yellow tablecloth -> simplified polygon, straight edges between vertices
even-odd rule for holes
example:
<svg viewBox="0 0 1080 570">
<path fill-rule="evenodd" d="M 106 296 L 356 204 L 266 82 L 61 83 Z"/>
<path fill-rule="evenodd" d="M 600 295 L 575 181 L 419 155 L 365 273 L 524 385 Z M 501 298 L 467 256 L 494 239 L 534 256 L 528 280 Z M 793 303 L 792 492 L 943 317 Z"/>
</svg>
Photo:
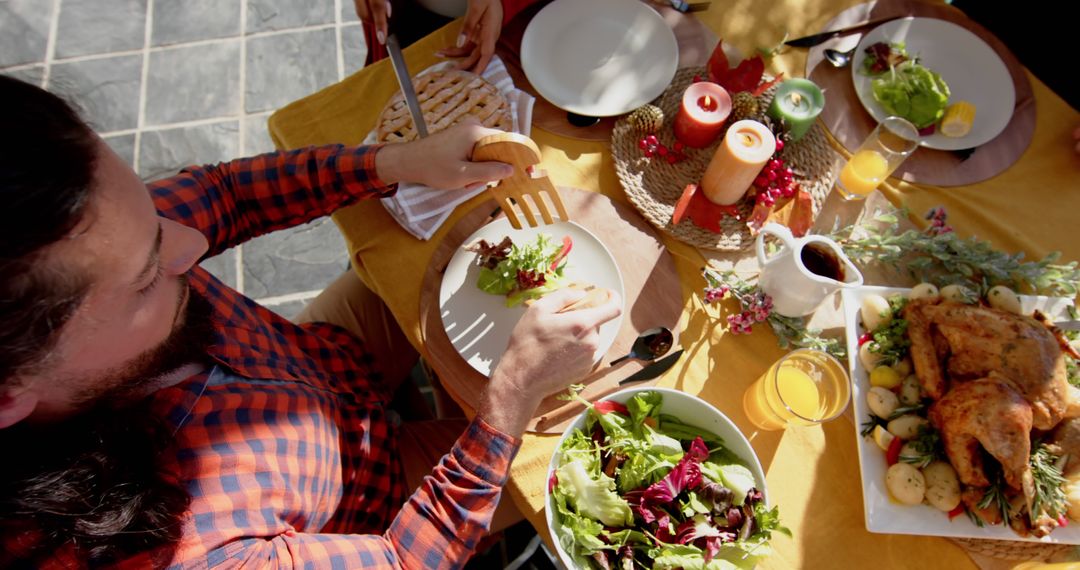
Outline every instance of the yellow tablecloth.
<svg viewBox="0 0 1080 570">
<path fill-rule="evenodd" d="M 855 434 L 850 421 L 840 420 L 821 426 L 776 433 L 756 432 L 743 415 L 740 402 L 742 391 L 782 354 L 770 332 L 761 329 L 749 336 L 725 335 L 713 308 L 702 310 L 700 298 L 702 256 L 693 248 L 666 238 L 665 243 L 675 255 L 685 302 L 682 342 L 688 354 L 659 384 L 696 394 L 713 403 L 744 429 L 765 467 L 770 499 L 781 508 L 782 520 L 794 532 L 793 540 L 780 536 L 774 540 L 775 555 L 762 566 L 772 568 L 834 568 L 901 567 L 968 568 L 974 565 L 962 549 L 945 539 L 869 533 L 864 527 Z M 1068 229 L 1080 208 L 1080 159 L 1072 153 L 1071 131 L 1080 121 L 1078 114 L 1031 75 L 1039 115 L 1034 140 L 1020 161 L 993 179 L 972 186 L 943 188 L 894 183 L 883 190 L 893 202 L 906 204 L 916 213 L 943 204 L 949 211 L 951 224 L 962 234 L 976 234 L 1003 249 L 1038 257 L 1058 249 L 1066 259 L 1080 259 L 1080 243 Z M 333 216 L 344 234 L 357 272 L 386 302 L 414 344 L 419 345 L 419 287 L 427 263 L 445 231 L 483 198 L 479 197 L 459 208 L 433 240 L 421 243 L 399 227 L 379 204 L 371 200 L 339 212 Z M 397 89 L 390 63 L 385 60 L 278 111 L 269 119 L 270 133 L 279 149 L 331 143 L 358 144 L 374 126 L 383 104 Z M 837 12 L 854 3 L 849 0 L 724 0 L 698 15 L 719 36 L 749 54 L 757 47 L 775 45 L 787 32 L 793 37 L 816 32 Z M 625 201 L 606 144 L 569 139 L 534 128 L 533 136 L 543 152 L 543 164 L 556 184 L 598 191 L 616 200 Z M 536 527 L 544 533 L 543 497 L 546 465 L 554 449 L 557 437 L 528 435 L 514 467 L 508 493 Z M 434 51 L 455 41 L 461 23 L 454 22 L 405 50 L 410 69 L 422 69 L 436 62 Z M 805 50 L 791 50 L 771 62 L 772 71 L 800 77 L 805 67 Z"/>
</svg>

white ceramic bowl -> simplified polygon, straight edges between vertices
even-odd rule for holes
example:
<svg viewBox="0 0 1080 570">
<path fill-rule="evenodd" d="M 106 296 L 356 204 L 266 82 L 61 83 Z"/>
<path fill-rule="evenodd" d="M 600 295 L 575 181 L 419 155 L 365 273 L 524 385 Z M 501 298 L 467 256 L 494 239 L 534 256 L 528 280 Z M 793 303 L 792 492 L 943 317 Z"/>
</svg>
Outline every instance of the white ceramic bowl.
<svg viewBox="0 0 1080 570">
<path fill-rule="evenodd" d="M 726 416 L 709 403 L 697 397 L 673 389 L 650 387 L 624 389 L 602 399 L 624 403 L 640 392 L 660 392 L 663 396 L 661 413 L 673 416 L 688 424 L 710 431 L 723 439 L 726 447 L 744 461 L 753 474 L 758 489 L 763 493 L 765 504 L 770 504 L 763 470 L 757 456 L 749 442 L 734 423 Z M 549 464 L 548 475 L 545 481 L 546 522 L 561 561 L 566 568 L 575 568 L 572 558 L 558 538 L 555 516 L 557 510 L 554 504 L 554 499 L 546 482 L 551 480 L 552 474 L 559 464 L 561 448 L 566 438 L 576 429 L 584 429 L 586 415 L 586 411 L 581 413 L 564 432 Z"/>
</svg>

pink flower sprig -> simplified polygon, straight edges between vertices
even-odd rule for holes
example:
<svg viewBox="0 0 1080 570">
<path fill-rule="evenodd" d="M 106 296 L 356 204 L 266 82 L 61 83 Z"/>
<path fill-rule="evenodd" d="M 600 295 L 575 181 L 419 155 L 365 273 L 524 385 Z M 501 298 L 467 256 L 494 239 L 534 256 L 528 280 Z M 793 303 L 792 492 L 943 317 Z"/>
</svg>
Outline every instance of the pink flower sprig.
<svg viewBox="0 0 1080 570">
<path fill-rule="evenodd" d="M 702 270 L 706 283 L 704 290 L 704 300 L 706 304 L 713 304 L 730 295 L 739 301 L 741 312 L 726 316 L 731 334 L 750 334 L 757 323 L 767 323 L 776 335 L 779 346 L 786 349 L 795 348 L 809 348 L 826 351 L 840 359 L 846 358 L 843 345 L 838 338 L 824 338 L 820 330 L 808 328 L 806 319 L 799 317 L 786 317 L 777 313 L 773 309 L 772 299 L 755 284 L 748 283 L 732 270 L 722 271 L 706 267 Z"/>
<path fill-rule="evenodd" d="M 719 273 L 712 269 L 706 268 L 702 271 L 707 283 L 704 289 L 704 300 L 708 305 L 718 302 L 730 294 L 740 302 L 741 313 L 726 316 L 732 334 L 749 334 L 755 324 L 767 321 L 772 311 L 772 299 L 755 285 L 751 285 L 738 278 L 732 270 Z"/>
<path fill-rule="evenodd" d="M 947 224 L 947 215 L 946 211 L 943 207 L 939 206 L 929 210 L 925 217 L 930 223 L 925 232 L 930 235 L 939 235 L 952 232 L 953 228 Z"/>
</svg>

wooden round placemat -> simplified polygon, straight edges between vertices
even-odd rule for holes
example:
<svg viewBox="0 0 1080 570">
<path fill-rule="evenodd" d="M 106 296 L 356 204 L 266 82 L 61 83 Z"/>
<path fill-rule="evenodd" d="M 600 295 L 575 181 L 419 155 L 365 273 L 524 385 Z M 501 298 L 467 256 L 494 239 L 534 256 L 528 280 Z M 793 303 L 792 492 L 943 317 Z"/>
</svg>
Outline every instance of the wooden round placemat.
<svg viewBox="0 0 1080 570">
<path fill-rule="evenodd" d="M 653 229 L 630 207 L 616 203 L 599 193 L 565 187 L 557 189 L 572 221 L 586 228 L 605 244 L 614 257 L 623 279 L 624 299 L 623 321 L 613 344 L 594 372 L 582 381 L 586 386 L 581 395 L 591 401 L 617 390 L 619 382 L 644 367 L 640 361 L 628 360 L 614 367 L 607 363 L 628 353 L 639 332 L 658 326 L 668 326 L 678 336 L 677 326 L 683 307 L 682 290 L 673 259 Z M 439 307 L 439 292 L 444 271 L 451 258 L 473 232 L 493 219 L 490 214 L 497 207 L 493 200 L 481 204 L 461 218 L 447 233 L 433 254 L 422 284 L 420 302 L 421 336 L 427 361 L 435 369 L 443 386 L 460 402 L 476 411 L 489 379 L 473 368 L 455 349 L 445 331 Z M 583 408 L 579 404 L 548 397 L 540 405 L 528 429 L 540 433 L 561 433 Z M 655 383 L 655 379 L 633 385 L 646 386 Z M 677 341 L 671 350 L 679 349 Z"/>
<path fill-rule="evenodd" d="M 688 159 L 671 165 L 661 157 L 646 158 L 638 146 L 639 141 L 644 135 L 623 119 L 618 122 L 612 135 L 612 152 L 618 177 L 629 199 L 650 223 L 678 240 L 700 248 L 721 251 L 741 251 L 750 248 L 755 241 L 746 224 L 753 207 L 752 199 L 743 199 L 739 204 L 743 222 L 727 216 L 721 222 L 722 232 L 714 233 L 685 220 L 674 226 L 671 221 L 674 207 L 687 184 L 698 183 L 723 137 L 723 133 L 709 148 L 685 150 Z M 815 123 L 805 136 L 797 142 L 786 144 L 782 155 L 795 174 L 796 181 L 812 194 L 815 216 L 833 186 L 840 157 L 832 149 L 819 123 Z M 664 127 L 656 135 L 665 146 L 671 148 L 675 142 L 672 125 L 684 91 L 696 75 L 705 75 L 705 68 L 685 68 L 678 71 L 671 85 L 656 103 L 664 112 Z M 775 91 L 774 86 L 759 98 L 760 109 L 766 109 Z"/>
<path fill-rule="evenodd" d="M 496 51 L 503 60 L 516 86 L 537 97 L 533 112 L 533 125 L 560 136 L 591 141 L 609 141 L 617 117 L 602 118 L 597 124 L 585 127 L 577 127 L 567 122 L 567 112 L 554 106 L 537 93 L 523 72 L 520 59 L 521 40 L 529 21 L 546 3 L 540 3 L 515 17 L 503 30 L 500 36 Z M 690 14 L 679 12 L 673 8 L 647 3 L 660 14 L 675 33 L 679 51 L 678 68 L 704 66 L 720 39 L 705 24 Z"/>
<path fill-rule="evenodd" d="M 1028 77 L 1022 65 L 998 38 L 955 8 L 942 4 L 930 4 L 912 0 L 897 0 L 857 5 L 841 12 L 822 29 L 837 29 L 867 20 L 905 15 L 936 18 L 957 24 L 974 33 L 994 50 L 1006 65 L 1015 86 L 1016 102 L 1013 117 L 1003 131 L 992 140 L 978 147 L 966 159 L 963 152 L 920 148 L 907 159 L 893 175 L 906 181 L 939 186 L 953 186 L 973 184 L 999 174 L 1017 161 L 1032 141 L 1036 120 L 1035 100 Z M 824 59 L 824 50 L 830 48 L 845 51 L 854 47 L 862 36 L 854 35 L 828 41 L 809 50 L 806 76 L 819 85 L 825 93 L 827 103 L 821 115 L 821 120 L 838 142 L 850 151 L 858 147 L 877 123 L 860 103 L 853 84 L 850 67 L 836 69 Z"/>
</svg>

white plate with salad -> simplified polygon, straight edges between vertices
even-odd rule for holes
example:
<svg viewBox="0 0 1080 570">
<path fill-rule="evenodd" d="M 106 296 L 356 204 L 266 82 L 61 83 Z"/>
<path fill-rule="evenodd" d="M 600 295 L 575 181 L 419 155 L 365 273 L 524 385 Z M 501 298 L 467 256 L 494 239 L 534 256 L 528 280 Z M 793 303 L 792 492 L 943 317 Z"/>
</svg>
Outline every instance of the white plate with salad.
<svg viewBox="0 0 1080 570">
<path fill-rule="evenodd" d="M 573 222 L 559 222 L 543 226 L 514 229 L 506 218 L 500 218 L 480 228 L 463 242 L 467 247 L 484 241 L 488 248 L 484 253 L 458 248 L 444 272 L 439 295 L 440 312 L 445 330 L 454 347 L 473 368 L 489 377 L 505 349 L 512 330 L 524 313 L 526 302 L 565 286 L 590 286 L 614 291 L 624 298 L 622 277 L 614 258 L 604 244 L 585 228 Z M 621 327 L 622 315 L 600 327 L 600 345 L 596 354 L 597 361 L 608 351 Z M 511 243 L 501 243 L 508 237 Z"/>
<path fill-rule="evenodd" d="M 921 136 L 920 144 L 932 149 L 955 150 L 972 148 L 993 140 L 1010 122 L 1015 107 L 1015 90 L 1009 70 L 994 50 L 975 34 L 953 23 L 931 18 L 909 17 L 885 23 L 864 35 L 856 49 L 852 70 L 855 89 L 863 106 L 879 122 L 891 115 L 903 116 L 922 130 L 934 126 L 933 133 Z M 975 110 L 969 131 L 962 136 L 950 137 L 942 133 L 941 124 L 949 106 L 962 101 L 969 103 Z"/>
<path fill-rule="evenodd" d="M 944 510 L 951 505 L 932 506 L 931 493 L 929 488 L 936 475 L 925 474 L 925 496 L 921 504 L 903 504 L 889 490 L 898 490 L 886 480 L 890 463 L 907 463 L 920 466 L 914 456 L 904 457 L 903 453 L 916 453 L 905 447 L 895 450 L 896 456 L 890 459 L 886 446 L 893 441 L 885 429 L 880 435 L 889 442 L 877 441 L 879 434 L 869 431 L 869 421 L 876 416 L 867 397 L 872 388 L 871 373 L 859 352 L 867 348 L 869 336 L 860 314 L 865 300 L 869 297 L 913 296 L 913 289 L 867 286 L 842 291 L 850 372 L 853 383 L 853 398 L 866 527 L 869 531 L 878 533 L 1024 541 L 1070 544 L 1080 544 L 1080 525 L 1072 521 L 1067 526 L 1055 528 L 1046 537 L 1021 536 L 1004 524 L 977 524 L 974 517 L 965 512 L 962 502 L 949 513 Z M 1028 314 L 1037 309 L 1053 319 L 1066 313 L 1072 302 L 1066 299 L 1017 295 L 1020 306 L 1019 311 Z M 905 385 L 893 388 L 900 393 L 899 410 L 889 417 L 896 417 L 904 411 L 900 409 L 911 404 L 904 396 Z M 887 381 L 876 380 L 876 386 L 888 385 Z M 914 400 L 920 397 L 916 386 Z M 874 420 L 882 427 L 884 422 Z M 939 457 L 934 463 L 943 462 Z"/>
<path fill-rule="evenodd" d="M 624 568 L 751 568 L 770 553 L 769 541 L 773 532 L 789 533 L 781 524 L 778 508 L 769 508 L 764 472 L 750 444 L 732 422 L 708 402 L 676 390 L 657 388 L 633 388 L 616 393 L 591 405 L 566 429 L 550 462 L 545 502 L 547 523 L 563 565 L 572 569 Z"/>
</svg>

